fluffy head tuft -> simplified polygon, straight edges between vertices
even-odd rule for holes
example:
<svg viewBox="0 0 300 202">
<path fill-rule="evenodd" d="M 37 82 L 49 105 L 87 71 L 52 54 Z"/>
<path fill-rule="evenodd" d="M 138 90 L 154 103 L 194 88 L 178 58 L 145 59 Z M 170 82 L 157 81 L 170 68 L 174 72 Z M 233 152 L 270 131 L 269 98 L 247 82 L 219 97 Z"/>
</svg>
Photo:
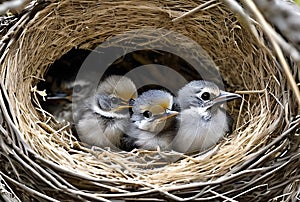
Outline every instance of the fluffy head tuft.
<svg viewBox="0 0 300 202">
<path fill-rule="evenodd" d="M 137 96 L 136 88 L 134 83 L 128 78 L 124 76 L 122 76 L 112 75 L 105 79 L 99 86 L 97 90 L 97 93 L 103 93 L 109 95 L 113 95 L 118 98 L 120 98 L 125 101 L 129 101 L 131 99 L 135 99 Z"/>
<path fill-rule="evenodd" d="M 199 107 L 202 103 L 201 102 L 201 94 L 205 92 L 209 93 L 210 98 L 208 99 L 211 100 L 215 98 L 220 95 L 221 91 L 217 85 L 211 82 L 203 80 L 195 80 L 187 84 L 178 91 L 178 101 L 181 109 L 186 109 L 194 105 L 199 105 Z M 203 102 L 204 104 L 204 99 Z"/>
<path fill-rule="evenodd" d="M 158 90 L 150 90 L 145 92 L 137 98 L 133 107 L 133 112 L 136 113 L 141 113 L 145 111 L 150 111 L 154 114 L 158 114 L 163 113 L 167 110 L 165 109 L 171 109 L 173 104 L 173 96 L 169 93 L 164 91 Z"/>
</svg>

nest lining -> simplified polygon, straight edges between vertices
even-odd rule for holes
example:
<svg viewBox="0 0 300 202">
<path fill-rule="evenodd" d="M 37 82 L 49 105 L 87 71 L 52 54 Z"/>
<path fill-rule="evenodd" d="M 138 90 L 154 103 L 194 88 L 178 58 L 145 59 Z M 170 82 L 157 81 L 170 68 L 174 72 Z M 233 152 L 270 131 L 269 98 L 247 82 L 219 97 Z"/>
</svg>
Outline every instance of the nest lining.
<svg viewBox="0 0 300 202">
<path fill-rule="evenodd" d="M 276 178 L 272 173 L 275 163 L 273 159 L 285 153 L 292 144 L 287 140 L 279 141 L 285 130 L 292 126 L 290 121 L 294 111 L 292 96 L 285 77 L 281 73 L 269 48 L 263 46 L 245 29 L 241 26 L 233 14 L 221 3 L 212 4 L 191 15 L 173 22 L 173 19 L 205 2 L 183 1 L 154 1 L 150 3 L 146 1 L 133 1 L 119 2 L 67 1 L 60 2 L 50 1 L 27 23 L 18 28 L 20 34 L 14 43 L 10 44 L 8 52 L 2 57 L 0 74 L 4 82 L 3 89 L 7 90 L 13 120 L 28 145 L 37 155 L 32 156 L 45 168 L 49 167 L 53 170 L 48 174 L 60 178 L 55 187 L 61 192 L 60 183 L 68 187 L 67 193 L 74 196 L 76 192 L 74 186 L 80 189 L 79 196 L 85 198 L 114 198 L 142 196 L 158 198 L 153 193 L 160 192 L 163 196 L 178 199 L 173 192 L 179 191 L 179 196 L 189 193 L 200 187 L 212 187 L 222 183 L 227 184 L 228 188 L 214 188 L 224 193 L 228 192 L 237 197 L 247 196 L 247 185 L 262 194 L 266 187 L 255 184 L 274 180 L 274 190 L 269 190 L 268 194 L 276 193 L 282 186 L 275 187 Z M 42 93 L 34 88 L 44 77 L 49 66 L 73 48 L 92 50 L 99 44 L 126 31 L 144 28 L 164 28 L 186 35 L 201 45 L 212 58 L 218 67 L 223 78 L 231 91 L 237 90 L 245 96 L 242 103 L 235 102 L 228 107 L 236 119 L 236 130 L 228 137 L 220 142 L 213 151 L 205 155 L 186 156 L 169 152 L 135 150 L 131 152 L 113 152 L 100 149 L 93 150 L 82 147 L 71 134 L 69 128 L 60 125 L 41 107 L 38 98 Z M 203 197 L 213 196 L 222 198 L 212 188 L 210 192 L 204 189 Z M 179 155 L 183 159 L 169 164 L 164 160 Z M 285 162 L 291 169 L 298 165 L 291 160 Z M 41 190 L 54 198 L 52 191 Z M 259 181 L 257 176 L 264 174 L 265 178 Z M 36 165 L 29 161 L 31 166 L 36 169 Z M 44 183 L 48 178 L 41 178 Z M 242 182 L 248 180 L 249 184 Z M 235 184 L 234 181 L 242 184 Z"/>
</svg>

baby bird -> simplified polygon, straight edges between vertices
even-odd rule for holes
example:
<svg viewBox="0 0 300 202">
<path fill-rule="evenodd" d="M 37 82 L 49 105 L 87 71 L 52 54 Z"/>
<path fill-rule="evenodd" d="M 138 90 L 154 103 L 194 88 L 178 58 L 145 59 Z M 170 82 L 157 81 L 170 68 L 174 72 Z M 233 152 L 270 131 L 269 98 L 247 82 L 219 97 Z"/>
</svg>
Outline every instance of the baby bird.
<svg viewBox="0 0 300 202">
<path fill-rule="evenodd" d="M 216 144 L 231 128 L 230 123 L 231 118 L 221 106 L 225 102 L 241 97 L 240 95 L 223 91 L 218 88 L 218 86 L 211 82 L 202 80 L 197 80 L 189 83 L 179 90 L 177 99 L 181 110 L 178 123 L 178 131 L 172 144 L 172 149 L 180 152 L 187 153 L 198 151 L 202 151 Z"/>
<path fill-rule="evenodd" d="M 133 113 L 131 119 L 132 122 L 127 132 L 127 136 L 125 140 L 126 150 L 130 150 L 136 148 L 151 150 L 155 150 L 159 147 L 163 150 L 168 149 L 170 146 L 174 136 L 175 136 L 175 128 L 176 115 L 179 113 L 171 110 L 173 105 L 173 96 L 169 93 L 164 91 L 158 90 L 150 90 L 141 94 L 135 101 L 132 109 Z"/>
<path fill-rule="evenodd" d="M 129 111 L 130 106 L 129 102 L 137 96 L 135 84 L 128 78 L 124 76 L 118 76 L 114 75 L 105 79 L 97 88 L 95 94 L 91 96 L 78 107 L 77 115 L 78 119 L 76 122 L 76 127 L 81 141 L 91 145 L 102 147 L 110 147 L 116 149 L 120 147 L 125 128 L 129 125 L 130 112 Z"/>
<path fill-rule="evenodd" d="M 77 109 L 76 105 L 81 102 L 88 97 L 89 97 L 93 88 L 91 85 L 91 82 L 87 79 L 77 79 L 75 80 L 63 80 L 61 83 L 59 91 L 54 93 L 53 95 L 48 97 L 47 99 L 48 103 L 51 103 L 51 101 L 56 103 L 48 106 L 49 110 L 50 114 L 51 112 L 55 118 L 60 122 L 67 121 L 71 123 L 73 123 L 73 116 L 74 114 L 72 110 L 72 106 Z"/>
</svg>

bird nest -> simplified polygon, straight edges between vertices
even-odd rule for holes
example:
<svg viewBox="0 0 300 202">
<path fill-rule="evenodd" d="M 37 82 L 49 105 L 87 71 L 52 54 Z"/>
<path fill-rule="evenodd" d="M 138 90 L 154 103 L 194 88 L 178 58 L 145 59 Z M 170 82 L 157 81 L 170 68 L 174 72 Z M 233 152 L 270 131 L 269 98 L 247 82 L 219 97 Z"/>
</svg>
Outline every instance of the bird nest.
<svg viewBox="0 0 300 202">
<path fill-rule="evenodd" d="M 42 1 L 32 2 L 8 29 L 1 42 L 1 95 L 0 99 L 1 113 L 0 141 L 1 149 L 1 193 L 3 198 L 27 201 L 31 199 L 52 201 L 61 200 L 95 200 L 102 201 L 123 199 L 130 200 L 225 200 L 229 201 L 248 200 L 252 201 L 272 199 L 277 200 L 296 200 L 299 189 L 299 137 L 296 129 L 300 123 L 294 90 L 291 84 L 295 83 L 296 71 L 289 77 L 277 60 L 277 55 L 271 46 L 259 23 L 247 23 L 243 16 L 231 11 L 231 5 L 213 1 L 195 1 L 191 0 L 161 1 L 95 1 L 65 0 L 63 1 Z M 82 50 L 93 50 L 100 44 L 115 36 L 129 31 L 142 29 L 163 29 L 179 33 L 190 38 L 202 47 L 215 63 L 228 91 L 239 93 L 243 96 L 243 100 L 230 103 L 227 108 L 235 121 L 233 132 L 220 141 L 215 147 L 208 151 L 191 155 L 186 155 L 170 151 L 149 151 L 136 149 L 130 152 L 121 151 L 85 146 L 74 137 L 68 123 L 58 123 L 53 116 L 42 107 L 44 91 L 36 86 L 42 81 L 55 62 L 71 51 Z M 188 50 L 187 45 L 183 44 L 178 49 Z M 186 75 L 194 79 L 198 79 L 187 71 Z M 295 69 L 291 60 L 290 62 L 291 71 Z"/>
</svg>

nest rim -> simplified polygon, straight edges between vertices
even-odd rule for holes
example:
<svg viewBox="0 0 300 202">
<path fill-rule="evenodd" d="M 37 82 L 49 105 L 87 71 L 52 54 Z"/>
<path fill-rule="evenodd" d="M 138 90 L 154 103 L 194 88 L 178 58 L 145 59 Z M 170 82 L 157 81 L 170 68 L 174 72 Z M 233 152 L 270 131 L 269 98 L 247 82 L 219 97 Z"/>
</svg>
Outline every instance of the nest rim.
<svg viewBox="0 0 300 202">
<path fill-rule="evenodd" d="M 213 59 L 220 68 L 221 73 L 232 89 L 239 89 L 244 96 L 241 106 L 236 109 L 238 127 L 233 134 L 223 141 L 209 155 L 183 156 L 182 160 L 157 169 L 143 171 L 144 165 L 143 158 L 139 159 L 142 163 L 138 169 L 131 165 L 142 155 L 167 156 L 172 154 L 159 151 L 154 152 L 137 150 L 127 153 L 122 152 L 116 153 L 100 149 L 93 150 L 83 147 L 70 136 L 69 132 L 63 129 L 56 130 L 48 126 L 50 115 L 41 108 L 37 97 L 42 93 L 34 88 L 36 82 L 42 79 L 45 72 L 53 62 L 73 48 L 89 49 L 109 37 L 110 33 L 117 34 L 121 31 L 106 30 L 87 37 L 87 33 L 77 32 L 76 20 L 72 23 L 68 17 L 75 17 L 64 9 L 67 5 L 75 7 L 73 11 L 80 12 L 80 3 L 75 5 L 67 1 L 60 2 L 50 1 L 47 6 L 39 11 L 32 19 L 23 21 L 24 28 L 18 28 L 20 33 L 15 36 L 18 40 L 11 44 L 1 59 L 1 75 L 3 79 L 2 91 L 17 92 L 4 94 L 9 106 L 11 121 L 17 127 L 19 144 L 24 145 L 25 154 L 29 153 L 46 166 L 56 169 L 55 177 L 60 175 L 56 173 L 67 173 L 71 179 L 78 176 L 91 186 L 101 187 L 107 190 L 112 189 L 113 193 L 97 193 L 90 195 L 84 191 L 80 191 L 80 196 L 87 197 L 113 198 L 131 196 L 140 196 L 157 192 L 162 193 L 166 196 L 178 201 L 178 197 L 172 193 L 179 190 L 188 190 L 238 179 L 242 174 L 238 172 L 251 163 L 258 156 L 263 154 L 266 158 L 275 158 L 277 150 L 272 147 L 277 144 L 283 154 L 287 146 L 283 139 L 296 128 L 299 121 L 291 122 L 289 116 L 293 116 L 293 113 L 285 113 L 287 103 L 290 108 L 292 101 L 288 91 L 280 86 L 288 82 L 276 65 L 271 53 L 268 48 L 263 46 L 247 31 L 237 29 L 233 36 L 226 26 L 222 26 L 221 34 L 212 38 L 216 41 L 223 37 L 231 46 L 231 51 L 241 55 L 238 61 L 233 62 L 238 56 L 228 62 L 222 62 L 227 56 L 220 44 L 216 45 L 210 49 L 206 47 L 212 43 L 202 42 L 202 46 L 207 48 L 207 53 L 216 53 L 216 48 L 223 50 Z M 182 30 L 193 22 L 195 27 L 202 25 L 195 18 L 204 19 L 211 15 L 216 18 L 215 8 L 220 14 L 221 19 L 231 20 L 232 15 L 224 6 L 218 4 L 193 15 L 189 19 L 179 23 L 187 23 L 182 28 L 178 25 L 177 29 Z M 159 12 L 164 18 L 178 16 L 181 12 L 171 9 L 172 3 L 164 8 L 159 7 Z M 158 13 L 153 7 L 157 8 L 156 1 L 149 6 L 138 6 L 134 2 L 130 2 L 128 9 L 145 9 L 153 15 Z M 236 71 L 244 74 L 235 79 L 227 73 L 229 65 L 242 63 L 241 71 L 237 67 Z M 78 41 L 71 40 L 58 50 L 58 35 L 62 39 L 65 33 L 76 36 Z M 122 190 L 122 182 L 128 186 L 135 185 L 146 187 L 148 191 L 139 191 L 128 194 L 126 188 Z M 91 0 L 87 3 L 85 9 L 90 9 L 83 18 L 88 19 L 91 14 L 96 12 Z M 247 47 L 253 51 L 249 54 L 248 50 L 233 50 L 238 42 L 245 44 L 249 43 Z M 193 1 L 179 1 L 185 6 L 191 8 L 197 4 Z M 124 4 L 108 3 L 103 6 L 112 6 L 117 10 Z M 260 161 L 248 167 L 248 171 L 255 171 L 255 166 L 260 166 Z M 71 23 L 65 27 L 73 32 L 62 31 L 61 26 L 67 22 Z M 52 41 L 53 28 L 61 31 Z M 42 46 L 35 49 L 30 45 L 31 40 Z M 24 87 L 10 81 L 22 79 Z M 261 83 L 254 85 L 258 78 L 252 74 L 262 76 Z M 212 32 L 205 30 L 201 33 L 213 36 Z M 255 58 L 259 53 L 266 61 Z M 42 58 L 43 50 L 48 52 L 47 57 Z M 102 9 L 98 17 L 105 14 L 106 9 Z M 37 56 L 35 62 L 30 59 L 30 55 Z M 66 183 L 70 188 L 75 181 L 69 180 L 73 183 Z M 37 4 L 31 9 L 38 8 L 42 4 Z M 48 30 L 40 29 L 47 24 Z M 192 39 L 196 38 L 195 34 L 189 34 Z M 33 104 L 31 99 L 21 99 L 32 96 Z M 29 161 L 31 165 L 37 165 L 33 161 Z M 69 189 L 71 194 L 75 194 L 74 190 Z M 216 26 L 213 20 L 210 26 Z M 18 46 L 21 51 L 15 51 Z M 258 45 L 254 49 L 252 44 Z M 17 66 L 22 66 L 21 71 Z M 243 112 L 249 116 L 243 116 Z M 79 159 L 85 159 L 84 163 Z M 105 183 L 96 185 L 93 183 Z M 121 17 L 125 15 L 118 13 Z M 55 20 L 62 24 L 57 24 Z M 234 25 L 240 25 L 230 22 Z M 62 177 L 58 178 L 63 181 Z"/>
</svg>

